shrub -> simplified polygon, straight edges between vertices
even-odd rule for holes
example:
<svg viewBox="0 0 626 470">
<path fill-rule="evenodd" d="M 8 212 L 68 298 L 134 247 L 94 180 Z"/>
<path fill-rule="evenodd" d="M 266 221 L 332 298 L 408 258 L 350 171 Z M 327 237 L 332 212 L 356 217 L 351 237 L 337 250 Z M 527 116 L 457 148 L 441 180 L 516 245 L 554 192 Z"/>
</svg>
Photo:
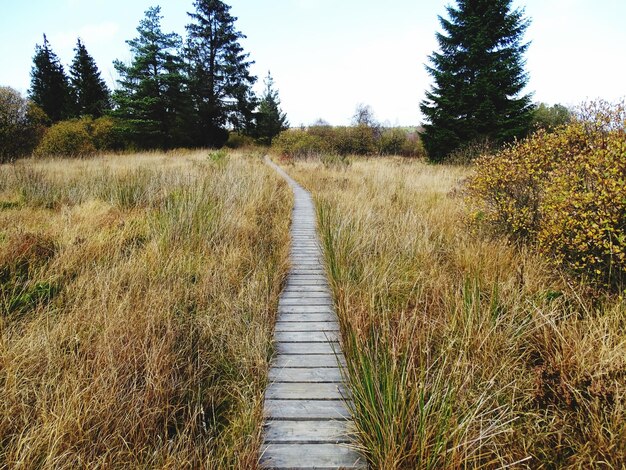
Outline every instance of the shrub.
<svg viewBox="0 0 626 470">
<path fill-rule="evenodd" d="M 291 129 L 282 132 L 274 139 L 272 147 L 276 152 L 282 156 L 293 158 L 303 158 L 316 157 L 327 153 L 332 150 L 328 143 L 318 136 L 310 134 L 307 131 L 299 129 Z"/>
<path fill-rule="evenodd" d="M 481 138 L 461 145 L 451 152 L 446 159 L 446 163 L 457 165 L 467 165 L 472 163 L 481 156 L 495 153 L 502 147 L 489 138 Z"/>
<path fill-rule="evenodd" d="M 622 288 L 626 282 L 626 139 L 623 131 L 611 131 L 606 137 L 605 145 L 590 148 L 585 154 L 576 155 L 570 164 L 560 165 L 546 184 L 544 196 L 541 207 L 541 228 L 538 234 L 538 243 L 542 252 L 554 256 L 557 263 L 567 266 L 579 273 L 590 276 L 603 284 Z"/>
<path fill-rule="evenodd" d="M 30 154 L 42 138 L 48 118 L 38 106 L 22 97 L 19 92 L 9 87 L 0 87 L 0 163 Z"/>
<path fill-rule="evenodd" d="M 89 117 L 58 122 L 48 129 L 39 145 L 35 151 L 35 156 L 50 156 L 83 157 L 89 156 L 98 151 L 121 150 L 126 147 L 123 129 L 117 121 L 107 115 L 94 120 Z"/>
<path fill-rule="evenodd" d="M 536 244 L 539 251 L 553 259 L 556 264 L 605 286 L 621 287 L 626 279 L 626 122 L 623 104 L 596 103 L 585 107 L 575 121 L 550 133 L 542 130 L 525 140 L 508 147 L 494 155 L 481 157 L 478 161 L 476 173 L 469 183 L 469 200 L 474 207 L 473 220 L 485 220 L 491 227 L 515 240 Z"/>
<path fill-rule="evenodd" d="M 92 155 L 97 151 L 89 131 L 91 119 L 87 118 L 86 119 L 61 121 L 50 127 L 44 136 L 43 140 L 35 150 L 35 155 L 41 157 L 49 156 L 58 157 L 83 157 Z"/>
<path fill-rule="evenodd" d="M 378 145 L 380 155 L 400 155 L 407 139 L 407 133 L 399 128 L 392 128 L 386 129 L 382 132 Z"/>
<path fill-rule="evenodd" d="M 372 155 L 377 153 L 376 142 L 376 137 L 377 129 L 363 124 L 351 127 L 338 127 L 334 128 L 334 137 L 332 144 L 335 151 L 341 155 Z"/>
<path fill-rule="evenodd" d="M 426 155 L 419 134 L 400 128 L 383 129 L 362 124 L 354 126 L 339 126 L 335 127 L 325 124 L 311 126 L 309 129 L 289 130 L 282 133 L 273 142 L 273 149 L 282 156 L 294 158 L 315 157 L 325 154 L 330 154 L 343 156 L 354 155 L 400 155 L 410 157 L 421 157 Z"/>
<path fill-rule="evenodd" d="M 409 132 L 405 141 L 402 147 L 400 155 L 410 157 L 426 158 L 427 154 L 422 140 L 417 132 Z"/>
<path fill-rule="evenodd" d="M 109 116 L 103 116 L 90 122 L 89 118 L 83 118 L 88 132 L 92 135 L 93 144 L 97 150 L 101 151 L 114 150 L 123 150 L 126 146 L 125 141 L 118 122 Z"/>
<path fill-rule="evenodd" d="M 425 151 L 422 142 L 417 133 L 408 131 L 402 128 L 385 128 L 381 134 L 378 143 L 378 153 L 381 155 L 399 155 L 407 157 L 425 157 Z"/>
<path fill-rule="evenodd" d="M 255 145 L 255 142 L 253 138 L 242 134 L 237 132 L 230 132 L 227 140 L 225 146 L 232 149 L 237 149 L 247 147 L 251 147 Z"/>
<path fill-rule="evenodd" d="M 531 127 L 534 129 L 543 129 L 550 132 L 559 127 L 570 123 L 572 118 L 572 113 L 567 107 L 557 104 L 550 106 L 544 103 L 539 103 L 534 109 L 532 113 Z"/>
</svg>

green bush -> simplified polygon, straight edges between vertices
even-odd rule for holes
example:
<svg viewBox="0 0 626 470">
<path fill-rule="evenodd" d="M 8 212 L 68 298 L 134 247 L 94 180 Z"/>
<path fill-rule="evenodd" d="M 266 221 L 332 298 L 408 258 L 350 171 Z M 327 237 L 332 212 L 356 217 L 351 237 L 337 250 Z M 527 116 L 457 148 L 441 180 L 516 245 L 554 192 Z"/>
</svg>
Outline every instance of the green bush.
<svg viewBox="0 0 626 470">
<path fill-rule="evenodd" d="M 332 147 L 335 152 L 341 155 L 372 155 L 377 153 L 376 142 L 376 129 L 365 125 L 359 125 L 351 127 L 334 127 L 332 137 L 330 142 Z"/>
<path fill-rule="evenodd" d="M 421 140 L 416 132 L 411 132 L 398 127 L 384 129 L 381 134 L 378 144 L 378 153 L 382 155 L 398 155 L 408 157 L 425 157 L 425 151 Z"/>
<path fill-rule="evenodd" d="M 410 157 L 421 157 L 425 156 L 424 148 L 418 134 L 401 128 L 382 129 L 361 124 L 354 126 L 343 126 L 333 127 L 329 125 L 316 125 L 306 129 L 293 129 L 283 132 L 274 141 L 272 147 L 278 154 L 291 158 L 315 157 L 326 154 L 345 156 L 354 155 L 400 155 Z"/>
<path fill-rule="evenodd" d="M 225 146 L 232 149 L 237 149 L 249 147 L 253 147 L 255 144 L 254 138 L 242 134 L 237 132 L 230 132 L 227 140 Z"/>
<path fill-rule="evenodd" d="M 281 156 L 292 158 L 301 158 L 318 157 L 326 153 L 331 152 L 331 147 L 322 137 L 308 133 L 306 130 L 296 129 L 290 129 L 280 133 L 273 141 L 272 148 Z"/>
<path fill-rule="evenodd" d="M 474 208 L 473 219 L 486 221 L 498 231 L 518 241 L 531 243 L 558 265 L 602 285 L 623 289 L 626 278 L 626 113 L 623 104 L 596 103 L 586 107 L 581 117 L 549 134 L 542 130 L 525 140 L 515 144 L 494 155 L 479 158 L 476 173 L 469 183 L 469 200 Z"/>
<path fill-rule="evenodd" d="M 0 163 L 30 154 L 37 145 L 43 136 L 48 119 L 44 112 L 38 106 L 22 97 L 19 92 L 9 87 L 0 87 Z"/>
<path fill-rule="evenodd" d="M 125 140 L 121 131 L 121 129 L 117 121 L 111 117 L 107 116 L 103 116 L 90 122 L 89 118 L 82 118 L 85 122 L 87 130 L 91 136 L 93 141 L 93 144 L 98 151 L 122 150 L 126 147 Z"/>
<path fill-rule="evenodd" d="M 536 130 L 539 129 L 543 129 L 550 132 L 559 127 L 570 123 L 572 119 L 572 113 L 567 107 L 557 104 L 550 106 L 544 103 L 539 103 L 534 109 L 532 113 L 531 127 Z"/>
</svg>

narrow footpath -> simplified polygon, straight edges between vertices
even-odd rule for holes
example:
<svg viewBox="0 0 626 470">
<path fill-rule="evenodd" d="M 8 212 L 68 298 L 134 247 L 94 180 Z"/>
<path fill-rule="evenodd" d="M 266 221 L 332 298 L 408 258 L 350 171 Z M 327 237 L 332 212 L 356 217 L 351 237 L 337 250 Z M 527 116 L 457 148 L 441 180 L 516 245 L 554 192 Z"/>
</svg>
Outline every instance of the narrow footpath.
<svg viewBox="0 0 626 470">
<path fill-rule="evenodd" d="M 278 317 L 274 336 L 277 353 L 272 363 L 269 375 L 270 383 L 266 391 L 264 409 L 265 423 L 260 462 L 262 468 L 282 469 L 322 468 L 326 469 L 347 468 L 367 468 L 364 459 L 349 446 L 352 422 L 344 399 L 346 392 L 340 368 L 345 362 L 339 341 L 339 327 L 322 261 L 322 254 L 316 231 L 315 208 L 310 194 L 289 177 L 285 172 L 266 157 L 266 163 L 276 170 L 290 185 L 295 195 L 291 232 L 292 239 L 291 254 L 292 266 L 278 304 Z"/>
</svg>

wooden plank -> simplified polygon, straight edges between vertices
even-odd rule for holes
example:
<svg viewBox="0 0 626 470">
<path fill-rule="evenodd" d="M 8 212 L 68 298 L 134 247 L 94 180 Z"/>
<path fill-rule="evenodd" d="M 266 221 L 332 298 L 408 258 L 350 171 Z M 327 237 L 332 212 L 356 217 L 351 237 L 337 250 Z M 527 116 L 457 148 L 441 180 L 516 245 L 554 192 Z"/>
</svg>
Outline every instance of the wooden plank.
<svg viewBox="0 0 626 470">
<path fill-rule="evenodd" d="M 337 331 L 321 332 L 286 332 L 276 331 L 274 337 L 275 341 L 283 343 L 320 343 L 339 342 L 339 335 Z"/>
<path fill-rule="evenodd" d="M 334 311 L 332 305 L 278 305 L 278 313 L 333 313 Z"/>
<path fill-rule="evenodd" d="M 279 355 L 274 358 L 272 362 L 272 368 L 315 368 L 334 367 L 345 366 L 345 360 L 342 354 L 336 355 L 332 354 L 322 355 L 316 355 L 305 354 L 301 355 Z"/>
<path fill-rule="evenodd" d="M 275 331 L 291 331 L 300 332 L 323 331 L 338 331 L 339 329 L 338 323 L 336 321 L 318 322 L 289 322 L 277 321 Z"/>
<path fill-rule="evenodd" d="M 289 272 L 288 277 L 293 278 L 297 278 L 301 276 L 309 276 L 313 275 L 316 276 L 326 276 L 326 271 L 322 268 L 317 268 L 315 269 L 293 269 Z"/>
<path fill-rule="evenodd" d="M 325 274 L 297 274 L 295 275 L 288 275 L 287 277 L 287 281 L 294 280 L 314 280 L 312 281 L 321 280 L 325 281 L 327 280 Z"/>
<path fill-rule="evenodd" d="M 295 421 L 290 421 L 281 420 L 277 421 L 268 421 L 264 429 L 265 443 L 349 443 L 352 437 L 351 434 L 352 429 L 348 421 L 344 420 Z"/>
<path fill-rule="evenodd" d="M 340 400 L 292 400 L 266 399 L 265 404 L 265 416 L 271 419 L 305 419 L 309 420 L 326 419 L 345 419 L 350 417 L 349 412 L 344 402 Z"/>
<path fill-rule="evenodd" d="M 281 298 L 279 301 L 279 306 L 330 306 L 334 305 L 332 299 L 328 297 L 311 297 L 304 295 L 297 297 L 291 297 Z"/>
<path fill-rule="evenodd" d="M 289 313 L 285 314 L 280 314 L 277 318 L 278 321 L 283 323 L 294 322 L 292 323 L 303 322 L 322 322 L 337 321 L 337 316 L 333 313 L 306 313 L 302 314 Z"/>
<path fill-rule="evenodd" d="M 362 469 L 367 468 L 364 460 L 355 450 L 343 444 L 297 444 L 269 444 L 265 445 L 261 452 L 260 465 L 262 468 L 285 469 L 330 469 L 334 468 L 353 469 Z"/>
<path fill-rule="evenodd" d="M 332 301 L 332 297 L 328 291 L 317 291 L 305 292 L 307 291 L 302 292 L 285 290 L 282 293 L 280 297 L 281 299 L 304 298 L 322 298 L 327 299 Z"/>
<path fill-rule="evenodd" d="M 286 282 L 286 286 L 323 286 L 328 288 L 328 281 L 324 278 L 319 278 L 313 279 L 305 278 L 298 276 L 290 276 Z"/>
<path fill-rule="evenodd" d="M 283 342 L 275 343 L 276 353 L 281 354 L 333 354 L 340 351 L 339 343 L 333 343 L 325 342 L 317 343 L 305 342 L 301 343 Z"/>
<path fill-rule="evenodd" d="M 318 383 L 314 384 L 308 383 L 289 383 L 271 382 L 268 387 L 265 394 L 265 399 L 316 399 L 341 400 L 350 395 L 343 384 L 339 383 Z"/>
<path fill-rule="evenodd" d="M 292 368 L 288 367 L 282 368 L 272 367 L 269 372 L 269 380 L 272 382 L 297 383 L 340 383 L 343 379 L 340 369 L 336 367 L 298 368 Z"/>
<path fill-rule="evenodd" d="M 331 291 L 327 285 L 291 285 L 285 287 L 283 291 L 284 293 L 293 294 L 305 293 L 314 292 L 319 292 L 324 293 L 331 296 Z"/>
</svg>

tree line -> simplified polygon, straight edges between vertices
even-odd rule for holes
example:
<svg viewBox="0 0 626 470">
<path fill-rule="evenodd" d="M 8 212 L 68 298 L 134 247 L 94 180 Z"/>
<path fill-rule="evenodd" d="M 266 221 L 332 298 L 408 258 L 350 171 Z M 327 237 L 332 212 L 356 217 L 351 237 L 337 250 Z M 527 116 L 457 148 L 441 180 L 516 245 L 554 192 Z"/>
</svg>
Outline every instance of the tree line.
<svg viewBox="0 0 626 470">
<path fill-rule="evenodd" d="M 37 45 L 31 73 L 30 104 L 21 103 L 22 121 L 36 122 L 36 127 L 23 135 L 39 135 L 42 125 L 85 116 L 95 119 L 105 116 L 114 119 L 117 145 L 136 148 L 221 147 L 233 132 L 269 145 L 277 135 L 289 127 L 269 72 L 262 95 L 258 98 L 252 90 L 257 78 L 250 73 L 252 61 L 241 45 L 245 35 L 237 30 L 228 5 L 219 0 L 195 0 L 185 38 L 174 32 L 163 32 L 160 7 L 149 8 L 137 28 L 137 37 L 127 41 L 132 57 L 129 64 L 117 59 L 113 64 L 119 76 L 115 91 L 110 91 L 82 41 L 78 38 L 68 75 L 44 35 L 43 45 Z M 529 45 L 522 39 L 530 23 L 521 8 L 513 9 L 513 0 L 456 0 L 456 5 L 447 7 L 447 18 L 439 17 L 442 31 L 436 35 L 440 48 L 429 57 L 427 69 L 434 82 L 420 106 L 425 120 L 420 136 L 430 160 L 445 161 L 493 147 L 525 136 L 538 126 L 552 128 L 569 119 L 569 110 L 559 105 L 551 108 L 532 104 L 532 94 L 523 94 L 529 78 L 524 68 L 524 55 Z"/>
<path fill-rule="evenodd" d="M 149 8 L 137 28 L 137 36 L 127 41 L 132 57 L 129 64 L 117 59 L 113 64 L 118 76 L 116 89 L 112 91 L 108 88 L 94 60 L 81 40 L 77 40 L 74 58 L 67 73 L 44 34 L 43 45 L 36 45 L 31 74 L 30 101 L 42 110 L 51 125 L 69 119 L 89 117 L 95 119 L 105 116 L 115 119 L 117 136 L 125 146 L 142 149 L 184 147 L 221 147 L 226 141 L 231 130 L 269 144 L 273 137 L 288 127 L 286 115 L 282 112 L 272 76 L 268 73 L 263 94 L 257 98 L 252 88 L 258 78 L 249 73 L 252 62 L 239 42 L 246 37 L 234 27 L 237 19 L 230 14 L 230 6 L 218 0 L 195 0 L 195 11 L 188 13 L 191 22 L 186 26 L 187 35 L 184 39 L 177 33 L 163 31 L 161 10 L 158 6 Z"/>
</svg>

